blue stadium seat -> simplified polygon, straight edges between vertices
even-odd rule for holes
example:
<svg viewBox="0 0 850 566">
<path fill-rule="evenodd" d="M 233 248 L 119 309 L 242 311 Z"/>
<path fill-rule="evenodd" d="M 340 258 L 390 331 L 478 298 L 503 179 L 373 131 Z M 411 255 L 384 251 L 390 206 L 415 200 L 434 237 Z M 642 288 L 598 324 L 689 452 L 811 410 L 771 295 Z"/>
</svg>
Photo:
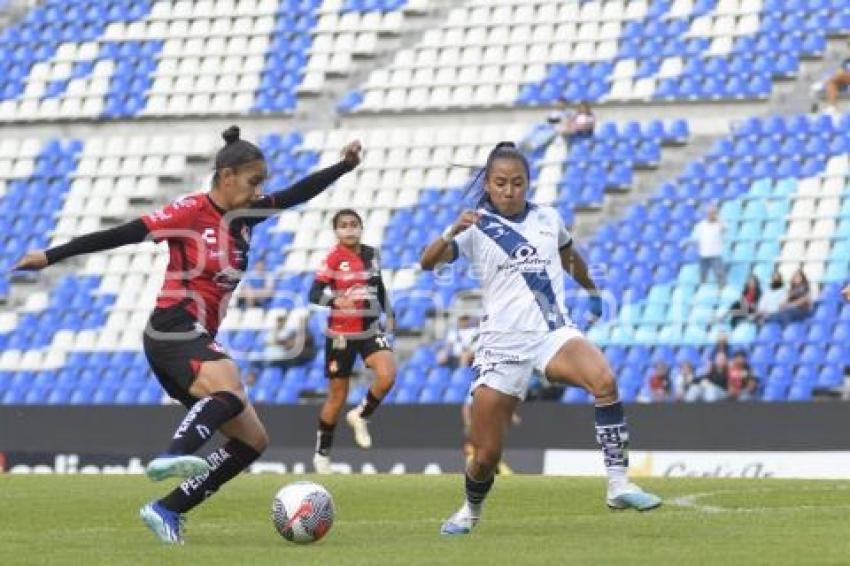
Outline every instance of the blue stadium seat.
<svg viewBox="0 0 850 566">
<path fill-rule="evenodd" d="M 590 401 L 588 395 L 583 389 L 575 387 L 566 387 L 561 398 L 561 402 L 565 403 L 586 404 Z"/>
<path fill-rule="evenodd" d="M 445 391 L 442 401 L 445 403 L 458 404 L 463 403 L 466 401 L 468 394 L 468 388 L 461 386 L 450 386 Z"/>
<path fill-rule="evenodd" d="M 837 389 L 843 386 L 845 378 L 841 370 L 837 367 L 830 365 L 823 368 L 819 373 L 816 386 L 820 388 L 829 389 Z"/>
</svg>

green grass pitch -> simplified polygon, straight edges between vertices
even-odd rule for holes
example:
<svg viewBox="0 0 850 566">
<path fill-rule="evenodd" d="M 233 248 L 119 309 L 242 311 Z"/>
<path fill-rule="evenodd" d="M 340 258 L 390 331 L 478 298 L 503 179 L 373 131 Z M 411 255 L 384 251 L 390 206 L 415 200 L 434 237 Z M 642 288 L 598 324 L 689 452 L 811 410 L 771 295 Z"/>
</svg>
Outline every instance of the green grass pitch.
<svg viewBox="0 0 850 566">
<path fill-rule="evenodd" d="M 171 547 L 160 544 L 138 519 L 138 507 L 169 487 L 152 484 L 140 476 L 0 476 L 0 565 L 19 564 L 194 564 L 213 565 L 303 564 L 462 564 L 685 564 L 689 566 L 705 564 L 850 564 L 850 482 L 711 479 L 645 479 L 639 483 L 665 497 L 665 506 L 652 512 L 610 511 L 604 506 L 602 479 L 513 476 L 498 478 L 482 523 L 469 537 L 448 538 L 438 535 L 441 520 L 455 510 L 461 499 L 462 482 L 460 476 L 242 476 L 190 515 L 185 547 Z M 324 541 L 301 547 L 284 541 L 274 530 L 269 517 L 272 494 L 285 483 L 305 478 L 319 481 L 333 493 L 337 509 L 336 523 Z"/>
</svg>

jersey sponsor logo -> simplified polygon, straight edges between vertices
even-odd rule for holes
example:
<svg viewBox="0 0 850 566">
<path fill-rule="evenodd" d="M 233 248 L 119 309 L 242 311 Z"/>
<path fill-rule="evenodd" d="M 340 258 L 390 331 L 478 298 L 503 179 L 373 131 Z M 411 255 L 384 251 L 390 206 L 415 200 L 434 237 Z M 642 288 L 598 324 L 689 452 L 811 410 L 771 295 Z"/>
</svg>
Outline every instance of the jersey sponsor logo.
<svg viewBox="0 0 850 566">
<path fill-rule="evenodd" d="M 339 267 L 340 271 L 347 272 L 351 271 L 351 266 L 349 262 L 347 261 L 344 261 L 340 262 Z"/>
<path fill-rule="evenodd" d="M 542 236 L 551 237 L 555 237 L 555 233 L 552 232 L 547 230 L 540 230 L 539 233 Z"/>
<path fill-rule="evenodd" d="M 510 255 L 515 259 L 519 260 L 523 260 L 533 256 L 537 254 L 536 248 L 532 245 L 528 243 L 521 243 L 512 250 Z"/>
<path fill-rule="evenodd" d="M 536 247 L 527 242 L 521 242 L 510 251 L 508 259 L 497 266 L 497 270 L 500 272 L 504 271 L 508 273 L 540 273 L 545 271 L 547 267 L 551 264 L 551 260 L 539 257 Z"/>
</svg>

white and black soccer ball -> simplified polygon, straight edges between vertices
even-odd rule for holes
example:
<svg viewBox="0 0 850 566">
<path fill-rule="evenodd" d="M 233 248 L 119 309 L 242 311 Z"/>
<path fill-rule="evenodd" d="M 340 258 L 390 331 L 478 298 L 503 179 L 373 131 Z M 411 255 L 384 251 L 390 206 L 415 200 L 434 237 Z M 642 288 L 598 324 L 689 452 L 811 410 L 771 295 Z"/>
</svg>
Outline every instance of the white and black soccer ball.
<svg viewBox="0 0 850 566">
<path fill-rule="evenodd" d="M 286 485 L 274 496 L 272 506 L 272 519 L 277 532 L 288 541 L 301 544 L 314 542 L 319 540 L 325 536 L 332 526 L 335 514 L 335 508 L 331 494 L 322 486 L 314 482 L 300 481 Z"/>
</svg>

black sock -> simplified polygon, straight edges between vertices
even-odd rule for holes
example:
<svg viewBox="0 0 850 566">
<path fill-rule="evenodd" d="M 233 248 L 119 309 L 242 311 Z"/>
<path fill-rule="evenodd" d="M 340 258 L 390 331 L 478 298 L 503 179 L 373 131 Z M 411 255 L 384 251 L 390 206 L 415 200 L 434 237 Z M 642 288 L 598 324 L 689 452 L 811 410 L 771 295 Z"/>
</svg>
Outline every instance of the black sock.
<svg viewBox="0 0 850 566">
<path fill-rule="evenodd" d="M 465 489 L 467 501 L 472 504 L 477 505 L 483 503 L 483 502 L 493 485 L 495 477 L 491 476 L 488 480 L 480 481 L 472 479 L 467 473 L 465 476 Z"/>
<path fill-rule="evenodd" d="M 597 441 L 603 451 L 605 467 L 610 480 L 625 480 L 629 464 L 628 457 L 628 450 L 629 434 L 622 403 L 618 401 L 610 404 L 595 407 L 596 435 Z"/>
<path fill-rule="evenodd" d="M 320 418 L 318 422 L 317 439 L 315 452 L 323 456 L 328 456 L 333 443 L 334 432 L 336 424 L 329 424 L 325 422 Z"/>
<path fill-rule="evenodd" d="M 381 399 L 377 398 L 371 391 L 370 388 L 367 392 L 362 408 L 360 416 L 364 418 L 368 418 L 377 408 L 381 402 Z"/>
<path fill-rule="evenodd" d="M 244 408 L 243 402 L 234 394 L 228 391 L 218 391 L 198 401 L 184 418 L 174 434 L 171 444 L 167 452 L 171 454 L 192 454 L 202 446 L 216 431 L 223 424 L 240 413 Z"/>
<path fill-rule="evenodd" d="M 186 513 L 218 490 L 220 486 L 236 476 L 261 455 L 254 448 L 236 439 L 231 439 L 227 443 L 210 454 L 206 458 L 211 468 L 210 472 L 184 480 L 181 484 L 170 493 L 159 501 L 165 508 L 178 513 Z"/>
</svg>

